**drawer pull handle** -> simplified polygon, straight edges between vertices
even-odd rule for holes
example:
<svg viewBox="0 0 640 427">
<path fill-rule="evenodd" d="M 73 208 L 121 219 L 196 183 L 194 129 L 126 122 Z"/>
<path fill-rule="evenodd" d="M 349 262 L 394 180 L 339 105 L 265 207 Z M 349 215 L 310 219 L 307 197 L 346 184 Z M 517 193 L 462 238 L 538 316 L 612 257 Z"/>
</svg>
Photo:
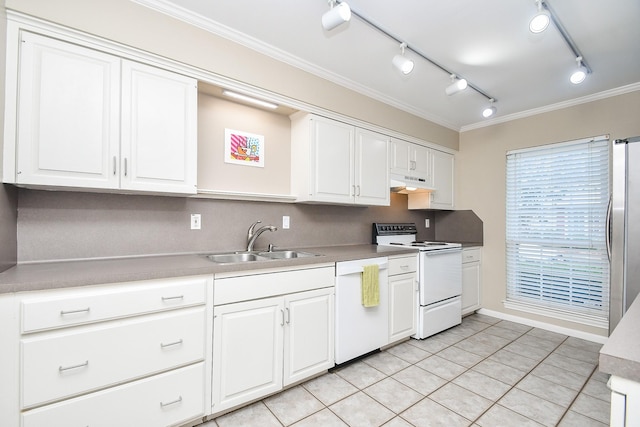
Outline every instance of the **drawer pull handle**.
<svg viewBox="0 0 640 427">
<path fill-rule="evenodd" d="M 165 402 L 160 402 L 160 406 L 163 408 L 167 406 L 173 405 L 174 404 L 181 403 L 182 401 L 182 396 L 179 396 L 178 399 L 175 400 L 170 402 L 164 403 Z"/>
<path fill-rule="evenodd" d="M 182 341 L 184 340 L 180 339 L 177 341 L 165 344 L 163 343 L 160 344 L 161 348 L 165 348 L 173 346 L 180 345 L 184 342 Z"/>
<path fill-rule="evenodd" d="M 166 297 L 161 297 L 162 299 L 162 301 L 181 300 L 184 299 L 184 295 L 180 295 L 176 296 Z"/>
<path fill-rule="evenodd" d="M 79 368 L 88 367 L 89 362 L 88 360 L 84 362 L 84 363 L 67 367 L 59 366 L 59 372 L 61 372 L 61 373 L 66 371 L 75 369 Z"/>
<path fill-rule="evenodd" d="M 400 268 L 403 269 L 408 269 L 409 267 L 409 265 L 401 265 Z"/>
<path fill-rule="evenodd" d="M 90 307 L 88 307 L 84 309 L 74 310 L 70 310 L 66 311 L 64 310 L 60 311 L 60 315 L 62 316 L 75 314 L 84 313 L 89 313 L 90 311 Z"/>
</svg>

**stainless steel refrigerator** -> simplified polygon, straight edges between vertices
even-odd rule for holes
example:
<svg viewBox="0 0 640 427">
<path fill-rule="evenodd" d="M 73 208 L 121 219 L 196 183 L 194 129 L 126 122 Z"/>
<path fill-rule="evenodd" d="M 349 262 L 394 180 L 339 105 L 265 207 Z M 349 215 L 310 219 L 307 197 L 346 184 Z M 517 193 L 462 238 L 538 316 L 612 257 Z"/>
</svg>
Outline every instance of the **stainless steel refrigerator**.
<svg viewBox="0 0 640 427">
<path fill-rule="evenodd" d="M 610 272 L 610 295 L 609 328 L 611 334 L 625 312 L 633 302 L 640 292 L 640 137 L 635 137 L 624 139 L 614 140 L 612 150 L 612 196 L 610 204 L 610 222 L 609 243 L 611 267 Z"/>
</svg>

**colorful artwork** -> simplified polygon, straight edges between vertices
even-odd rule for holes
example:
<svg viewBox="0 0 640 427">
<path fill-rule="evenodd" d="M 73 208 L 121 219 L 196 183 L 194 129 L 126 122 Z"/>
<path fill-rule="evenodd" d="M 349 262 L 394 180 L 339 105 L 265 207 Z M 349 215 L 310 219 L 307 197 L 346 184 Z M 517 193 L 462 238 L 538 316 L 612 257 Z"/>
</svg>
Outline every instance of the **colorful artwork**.
<svg viewBox="0 0 640 427">
<path fill-rule="evenodd" d="M 229 129 L 225 129 L 225 162 L 250 166 L 264 167 L 264 136 Z"/>
</svg>

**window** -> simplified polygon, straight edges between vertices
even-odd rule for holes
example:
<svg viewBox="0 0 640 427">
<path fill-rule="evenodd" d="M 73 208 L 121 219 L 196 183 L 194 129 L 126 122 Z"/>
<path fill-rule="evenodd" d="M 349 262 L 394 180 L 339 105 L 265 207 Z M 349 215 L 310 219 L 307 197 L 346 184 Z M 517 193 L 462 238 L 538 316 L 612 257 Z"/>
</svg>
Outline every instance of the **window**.
<svg viewBox="0 0 640 427">
<path fill-rule="evenodd" d="M 507 297 L 505 307 L 529 311 L 601 327 L 608 327 L 609 265 L 605 239 L 606 229 L 606 214 L 609 197 L 609 146 L 607 137 L 554 144 L 507 153 L 506 227 Z"/>
</svg>

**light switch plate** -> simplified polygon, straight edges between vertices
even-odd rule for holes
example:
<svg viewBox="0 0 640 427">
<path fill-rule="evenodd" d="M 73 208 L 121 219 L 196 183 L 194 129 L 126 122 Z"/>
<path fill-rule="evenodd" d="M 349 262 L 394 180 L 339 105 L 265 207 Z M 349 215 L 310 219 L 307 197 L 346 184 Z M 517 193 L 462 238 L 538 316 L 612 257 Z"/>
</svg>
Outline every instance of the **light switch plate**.
<svg viewBox="0 0 640 427">
<path fill-rule="evenodd" d="M 288 216 L 283 216 L 282 219 L 282 228 L 285 229 L 289 229 L 290 227 L 290 217 Z"/>
<path fill-rule="evenodd" d="M 430 219 L 426 218 L 425 221 L 425 228 L 430 228 Z"/>
</svg>

